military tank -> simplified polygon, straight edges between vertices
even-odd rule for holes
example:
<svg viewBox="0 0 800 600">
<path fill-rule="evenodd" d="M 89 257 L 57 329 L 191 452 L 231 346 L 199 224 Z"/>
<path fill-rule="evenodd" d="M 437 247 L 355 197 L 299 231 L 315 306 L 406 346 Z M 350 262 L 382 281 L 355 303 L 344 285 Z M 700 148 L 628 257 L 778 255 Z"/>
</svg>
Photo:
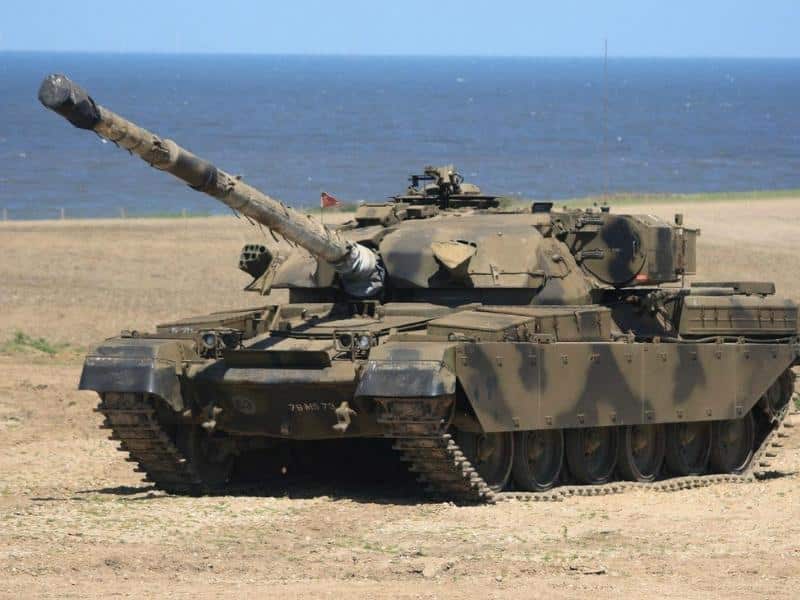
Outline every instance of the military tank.
<svg viewBox="0 0 800 600">
<path fill-rule="evenodd" d="M 333 228 L 296 211 L 206 161 L 106 109 L 63 75 L 50 75 L 41 84 L 39 100 L 75 126 L 96 133 L 265 227 L 264 238 L 244 247 L 238 266 L 253 278 L 246 290 L 266 296 L 262 308 L 217 313 L 158 325 L 154 333 L 125 332 L 102 343 L 86 357 L 79 388 L 97 391 L 105 426 L 146 479 L 171 492 L 204 493 L 229 487 L 236 462 L 250 450 L 368 438 L 386 440 L 429 492 L 460 502 L 493 502 L 509 490 L 543 497 L 560 489 L 590 489 L 623 479 L 644 486 L 661 482 L 747 476 L 766 468 L 793 391 L 792 367 L 800 355 L 797 304 L 776 296 L 773 284 L 753 281 L 685 282 L 695 271 L 697 230 L 648 215 L 615 214 L 608 209 L 556 209 L 548 202 L 510 211 L 463 179 L 453 167 L 429 167 L 412 179 L 409 189 L 385 202 L 360 205 L 352 221 Z"/>
</svg>

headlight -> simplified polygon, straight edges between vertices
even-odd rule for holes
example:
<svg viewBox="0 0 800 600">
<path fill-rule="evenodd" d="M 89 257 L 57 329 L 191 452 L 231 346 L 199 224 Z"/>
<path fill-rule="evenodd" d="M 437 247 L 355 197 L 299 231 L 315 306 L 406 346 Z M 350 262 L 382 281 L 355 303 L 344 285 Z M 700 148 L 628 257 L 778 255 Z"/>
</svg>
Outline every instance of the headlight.
<svg viewBox="0 0 800 600">
<path fill-rule="evenodd" d="M 222 341 L 225 347 L 225 348 L 234 349 L 239 346 L 241 338 L 241 334 L 234 332 L 228 332 L 222 334 Z"/>
<path fill-rule="evenodd" d="M 371 346 L 371 341 L 370 336 L 366 335 L 359 335 L 356 339 L 356 344 L 358 349 L 364 351 L 368 350 Z"/>
<path fill-rule="evenodd" d="M 201 339 L 203 346 L 207 349 L 211 350 L 217 348 L 217 336 L 214 332 L 209 332 L 202 335 Z"/>
<path fill-rule="evenodd" d="M 337 350 L 350 353 L 353 356 L 362 356 L 367 355 L 372 346 L 376 345 L 375 337 L 371 333 L 359 332 L 338 331 L 334 333 L 334 338 Z"/>
<path fill-rule="evenodd" d="M 337 335 L 337 340 L 339 344 L 342 349 L 349 349 L 352 347 L 353 339 L 353 335 L 346 333 L 342 333 Z"/>
</svg>

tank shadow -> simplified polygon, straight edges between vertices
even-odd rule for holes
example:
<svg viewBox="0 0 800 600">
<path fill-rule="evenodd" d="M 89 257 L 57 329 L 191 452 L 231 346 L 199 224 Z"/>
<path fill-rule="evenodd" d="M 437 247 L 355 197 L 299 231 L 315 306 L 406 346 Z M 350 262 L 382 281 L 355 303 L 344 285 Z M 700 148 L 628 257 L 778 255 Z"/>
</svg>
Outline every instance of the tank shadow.
<svg viewBox="0 0 800 600">
<path fill-rule="evenodd" d="M 158 489 L 155 485 L 149 484 L 144 484 L 140 486 L 122 486 L 108 487 L 97 489 L 81 490 L 76 493 L 81 494 L 88 494 L 92 493 L 111 494 L 121 496 L 132 496 L 144 493 L 158 491 Z"/>
<path fill-rule="evenodd" d="M 201 494 L 165 492 L 155 485 L 144 483 L 140 486 L 122 486 L 80 490 L 76 494 L 104 494 L 127 497 L 128 501 L 166 500 L 187 497 L 240 497 L 283 498 L 299 500 L 319 499 L 326 498 L 332 501 L 348 501 L 367 504 L 398 505 L 438 504 L 448 500 L 425 494 L 422 488 L 408 472 L 394 473 L 394 477 L 379 480 L 375 473 L 357 471 L 337 480 L 335 472 L 286 475 L 264 477 L 257 481 L 234 481 L 221 490 L 206 492 Z M 764 482 L 796 476 L 798 471 L 786 471 L 772 470 L 760 475 L 756 482 Z M 84 500 L 80 496 L 73 500 Z M 35 500 L 51 500 L 46 498 Z"/>
<path fill-rule="evenodd" d="M 390 440 L 354 439 L 325 442 L 298 442 L 286 443 L 274 448 L 249 452 L 238 457 L 232 473 L 231 481 L 222 489 L 199 494 L 164 492 L 155 485 L 144 482 L 141 486 L 122 486 L 83 490 L 79 494 L 95 493 L 129 497 L 130 501 L 198 496 L 226 497 L 263 497 L 300 499 L 329 498 L 334 501 L 351 501 L 363 503 L 405 505 L 443 502 L 426 494 L 414 476 L 399 459 L 399 454 L 392 450 Z"/>
<path fill-rule="evenodd" d="M 443 500 L 424 495 L 417 486 L 398 483 L 376 485 L 369 482 L 332 482 L 304 481 L 299 478 L 286 478 L 281 480 L 244 484 L 231 484 L 220 490 L 206 492 L 201 494 L 166 492 L 151 484 L 144 484 L 140 487 L 123 486 L 81 490 L 77 494 L 104 494 L 127 497 L 129 501 L 135 501 L 189 497 L 249 497 L 303 499 L 314 499 L 327 498 L 333 501 L 349 501 L 374 504 L 410 505 L 442 502 Z M 74 497 L 75 501 L 85 499 L 80 497 Z"/>
<path fill-rule="evenodd" d="M 759 474 L 758 481 L 768 481 L 778 479 L 782 479 L 788 477 L 796 476 L 798 473 L 798 471 L 787 471 L 772 470 L 768 471 L 765 471 Z"/>
</svg>

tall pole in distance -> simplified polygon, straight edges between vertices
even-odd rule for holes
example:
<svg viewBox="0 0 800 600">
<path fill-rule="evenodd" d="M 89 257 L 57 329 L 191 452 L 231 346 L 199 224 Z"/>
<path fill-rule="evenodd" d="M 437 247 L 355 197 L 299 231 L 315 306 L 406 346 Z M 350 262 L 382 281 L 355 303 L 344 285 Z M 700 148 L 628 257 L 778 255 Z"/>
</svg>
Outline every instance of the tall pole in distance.
<svg viewBox="0 0 800 600">
<path fill-rule="evenodd" d="M 608 73 L 607 69 L 608 47 L 608 41 L 605 37 L 604 44 L 604 61 L 603 65 L 604 91 L 603 137 L 604 171 L 604 202 L 608 203 L 609 183 L 609 166 L 608 143 Z"/>
</svg>

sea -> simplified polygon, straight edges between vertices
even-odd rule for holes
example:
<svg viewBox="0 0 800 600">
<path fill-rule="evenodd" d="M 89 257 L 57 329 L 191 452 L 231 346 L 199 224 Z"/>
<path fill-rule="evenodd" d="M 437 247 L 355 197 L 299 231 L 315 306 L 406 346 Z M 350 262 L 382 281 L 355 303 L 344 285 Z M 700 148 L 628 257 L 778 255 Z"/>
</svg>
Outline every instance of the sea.
<svg viewBox="0 0 800 600">
<path fill-rule="evenodd" d="M 563 200 L 587 195 L 644 192 L 682 193 L 800 188 L 800 59 L 668 59 L 566 58 L 383 57 L 238 55 L 149 55 L 0 52 L 0 209 L 8 219 L 65 218 L 224 213 L 228 209 L 93 135 L 77 130 L 41 106 L 36 97 L 41 79 L 50 72 L 62 72 L 86 88 L 97 102 L 164 137 L 168 137 L 273 196 L 299 208 L 318 205 L 321 190 L 344 202 L 379 201 L 406 188 L 408 176 L 429 164 L 451 164 L 486 192 L 526 198 Z"/>
</svg>

